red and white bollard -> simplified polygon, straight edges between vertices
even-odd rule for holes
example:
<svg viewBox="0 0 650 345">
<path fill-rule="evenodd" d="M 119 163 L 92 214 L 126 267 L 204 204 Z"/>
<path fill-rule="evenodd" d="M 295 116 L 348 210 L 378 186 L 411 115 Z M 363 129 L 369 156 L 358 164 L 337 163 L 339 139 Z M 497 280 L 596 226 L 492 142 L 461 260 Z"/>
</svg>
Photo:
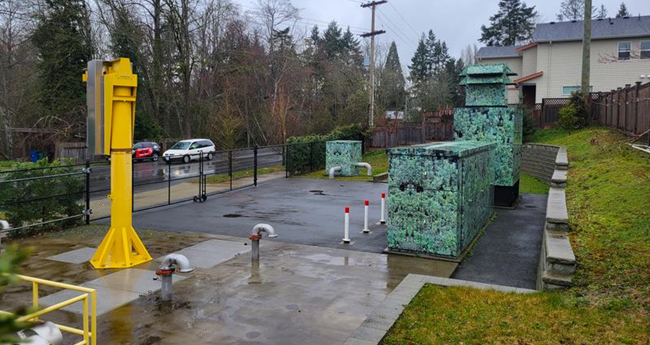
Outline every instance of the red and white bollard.
<svg viewBox="0 0 650 345">
<path fill-rule="evenodd" d="M 344 244 L 350 244 L 349 231 L 349 206 L 346 206 L 345 208 L 344 227 L 344 236 L 343 240 L 342 240 Z"/>
<path fill-rule="evenodd" d="M 379 223 L 382 224 L 386 224 L 385 215 L 385 202 L 386 194 L 384 193 L 382 193 L 381 198 L 381 213 Z"/>
<path fill-rule="evenodd" d="M 364 215 L 364 226 L 362 230 L 363 233 L 370 233 L 370 231 L 368 227 L 368 218 L 369 204 L 369 200 L 365 200 Z"/>
</svg>

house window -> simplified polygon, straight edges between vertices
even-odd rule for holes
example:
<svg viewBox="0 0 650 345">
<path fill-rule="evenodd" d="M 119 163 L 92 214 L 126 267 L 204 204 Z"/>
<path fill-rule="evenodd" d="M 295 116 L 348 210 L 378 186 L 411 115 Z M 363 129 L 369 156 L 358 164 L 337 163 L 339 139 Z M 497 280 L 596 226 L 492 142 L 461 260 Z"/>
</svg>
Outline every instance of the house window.
<svg viewBox="0 0 650 345">
<path fill-rule="evenodd" d="M 619 42 L 618 45 L 618 59 L 621 60 L 629 60 L 630 58 L 631 46 L 631 42 Z"/>
<path fill-rule="evenodd" d="M 571 95 L 571 93 L 580 91 L 581 90 L 581 86 L 563 86 L 562 90 L 562 94 L 567 96 Z M 593 86 L 590 86 L 590 92 L 593 92 Z"/>
<path fill-rule="evenodd" d="M 650 41 L 641 41 L 640 44 L 640 58 L 643 59 L 650 59 Z"/>
</svg>

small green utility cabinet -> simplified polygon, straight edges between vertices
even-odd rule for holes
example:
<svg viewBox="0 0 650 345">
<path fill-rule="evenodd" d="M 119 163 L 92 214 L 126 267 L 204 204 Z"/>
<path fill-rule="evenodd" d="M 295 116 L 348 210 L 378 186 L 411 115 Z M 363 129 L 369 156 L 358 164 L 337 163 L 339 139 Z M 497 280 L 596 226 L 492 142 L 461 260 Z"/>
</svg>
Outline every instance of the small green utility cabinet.
<svg viewBox="0 0 650 345">
<path fill-rule="evenodd" d="M 326 144 L 326 173 L 330 172 L 331 169 L 335 167 L 340 167 L 340 170 L 335 174 L 338 176 L 355 176 L 359 174 L 359 166 L 356 165 L 362 161 L 362 142 L 355 140 L 337 140 L 335 141 L 328 141 Z"/>
<path fill-rule="evenodd" d="M 388 251 L 459 259 L 492 215 L 493 197 L 493 154 L 496 144 L 482 142 L 464 141 L 462 142 L 448 142 L 401 147 L 388 150 L 389 156 L 388 209 Z"/>
<path fill-rule="evenodd" d="M 522 148 L 522 133 L 523 111 L 515 107 L 508 107 L 506 92 L 507 85 L 511 83 L 509 76 L 514 75 L 505 64 L 490 64 L 486 65 L 470 65 L 462 73 L 463 80 L 460 85 L 466 85 L 466 107 L 455 109 L 454 119 L 455 141 L 471 141 L 492 142 L 496 143 L 494 168 L 495 172 L 495 205 L 509 207 L 515 205 L 519 195 L 519 185 Z"/>
</svg>

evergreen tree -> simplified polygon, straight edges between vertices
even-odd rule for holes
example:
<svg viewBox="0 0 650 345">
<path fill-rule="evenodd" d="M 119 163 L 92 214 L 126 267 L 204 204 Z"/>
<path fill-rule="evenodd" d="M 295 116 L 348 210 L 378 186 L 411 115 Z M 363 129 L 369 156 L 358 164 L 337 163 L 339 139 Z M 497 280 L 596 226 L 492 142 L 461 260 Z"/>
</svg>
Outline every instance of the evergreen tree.
<svg viewBox="0 0 650 345">
<path fill-rule="evenodd" d="M 353 33 L 351 31 L 349 25 L 341 40 L 341 44 L 344 55 L 347 61 L 345 62 L 358 66 L 363 66 L 363 55 L 361 50 L 359 41 L 355 38 Z"/>
<path fill-rule="evenodd" d="M 328 26 L 324 34 L 323 43 L 323 47 L 325 55 L 328 59 L 333 60 L 338 58 L 343 54 L 344 48 L 342 42 L 342 30 L 338 26 L 337 21 L 332 21 Z"/>
<path fill-rule="evenodd" d="M 519 0 L 501 0 L 499 3 L 499 12 L 490 18 L 490 27 L 481 26 L 482 35 L 479 41 L 484 43 L 489 46 L 509 46 L 530 40 L 534 30 L 534 20 L 537 15 L 535 10 L 535 6 L 528 7 Z"/>
<path fill-rule="evenodd" d="M 80 76 L 93 54 L 93 47 L 91 43 L 90 15 L 85 0 L 46 0 L 45 5 L 45 10 L 38 20 L 37 26 L 32 36 L 32 40 L 39 54 L 38 73 L 39 83 L 38 100 L 43 109 L 44 114 L 53 118 L 65 119 L 65 122 L 85 126 L 85 114 L 86 94 L 85 85 L 80 82 Z"/>
<path fill-rule="evenodd" d="M 619 10 L 616 16 L 618 18 L 630 16 L 630 14 L 624 2 L 623 1 L 620 5 Z"/>
<path fill-rule="evenodd" d="M 396 43 L 393 41 L 390 46 L 385 65 L 383 66 L 378 93 L 381 104 L 386 110 L 396 110 L 403 109 L 406 94 L 405 91 L 405 81 L 401 65 L 398 54 Z"/>
<path fill-rule="evenodd" d="M 409 66 L 410 72 L 409 79 L 416 85 L 417 85 L 425 81 L 430 76 L 429 72 L 428 63 L 428 50 L 426 44 L 426 40 L 424 34 L 423 34 L 419 41 L 416 51 L 411 61 L 411 65 Z"/>
</svg>

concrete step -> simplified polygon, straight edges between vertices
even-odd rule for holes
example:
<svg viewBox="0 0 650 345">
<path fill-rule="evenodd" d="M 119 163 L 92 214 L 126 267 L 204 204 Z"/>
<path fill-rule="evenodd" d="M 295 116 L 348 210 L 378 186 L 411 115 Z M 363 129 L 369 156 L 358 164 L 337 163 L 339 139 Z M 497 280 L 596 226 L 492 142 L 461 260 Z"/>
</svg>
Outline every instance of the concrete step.
<svg viewBox="0 0 650 345">
<path fill-rule="evenodd" d="M 551 185 L 554 187 L 561 188 L 565 188 L 567 183 L 567 170 L 554 170 L 551 180 Z"/>
<path fill-rule="evenodd" d="M 566 231 L 570 230 L 569 227 L 568 211 L 567 211 L 565 190 L 563 188 L 551 187 L 549 190 L 549 194 L 547 204 L 546 220 L 547 224 L 547 229 L 552 230 L 561 230 Z"/>
<path fill-rule="evenodd" d="M 576 259 L 571 246 L 570 240 L 565 234 L 558 232 L 544 231 L 544 239 L 546 254 L 546 258 L 547 262 L 568 265 L 576 265 Z"/>
<path fill-rule="evenodd" d="M 556 165 L 556 169 L 563 170 L 568 170 L 569 166 L 567 152 L 567 148 L 565 147 L 560 147 L 557 154 L 555 163 Z"/>
<path fill-rule="evenodd" d="M 565 287 L 572 287 L 572 274 L 563 274 L 545 271 L 542 276 L 542 280 L 544 284 L 550 284 Z"/>
</svg>

